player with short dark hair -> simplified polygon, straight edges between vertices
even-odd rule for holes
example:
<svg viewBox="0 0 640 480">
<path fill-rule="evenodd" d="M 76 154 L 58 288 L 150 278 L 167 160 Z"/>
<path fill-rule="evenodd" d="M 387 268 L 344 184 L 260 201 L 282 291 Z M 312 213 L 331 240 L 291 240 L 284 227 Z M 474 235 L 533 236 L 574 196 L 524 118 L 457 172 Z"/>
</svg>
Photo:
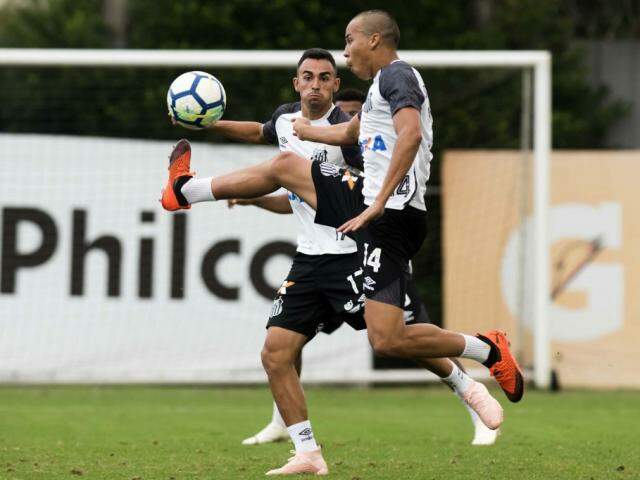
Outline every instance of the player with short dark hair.
<svg viewBox="0 0 640 480">
<path fill-rule="evenodd" d="M 352 88 L 345 89 L 341 89 L 334 97 L 334 103 L 342 109 L 346 113 L 353 117 L 359 113 L 366 99 L 366 95 L 362 91 Z"/>
</svg>

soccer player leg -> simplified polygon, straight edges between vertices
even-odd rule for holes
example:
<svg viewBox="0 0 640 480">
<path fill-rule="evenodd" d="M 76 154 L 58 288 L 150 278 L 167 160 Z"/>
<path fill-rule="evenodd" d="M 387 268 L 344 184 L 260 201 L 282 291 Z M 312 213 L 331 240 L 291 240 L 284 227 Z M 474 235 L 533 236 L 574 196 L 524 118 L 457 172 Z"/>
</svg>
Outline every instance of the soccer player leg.
<svg viewBox="0 0 640 480">
<path fill-rule="evenodd" d="M 287 431 L 295 447 L 295 455 L 282 467 L 268 471 L 266 475 L 283 475 L 304 473 L 327 474 L 328 470 L 320 449 L 316 442 L 310 421 L 308 420 L 306 402 L 300 380 L 295 368 L 295 363 L 308 337 L 300 333 L 277 326 L 269 326 L 262 354 L 263 365 L 268 375 L 270 387 L 275 401 L 287 425 Z"/>
<path fill-rule="evenodd" d="M 282 152 L 271 159 L 262 163 L 220 176 L 213 177 L 211 181 L 212 193 L 216 199 L 241 198 L 254 198 L 271 193 L 282 187 L 296 194 L 313 207 L 315 206 L 315 191 L 311 177 L 311 162 L 290 152 Z"/>
<path fill-rule="evenodd" d="M 402 274 L 406 275 L 409 262 L 402 257 L 402 250 L 398 255 L 397 246 L 403 242 L 395 239 L 392 228 L 382 233 L 379 224 L 389 214 L 385 213 L 382 218 L 371 224 L 362 237 L 361 241 L 365 272 L 363 286 L 367 295 L 365 314 L 370 342 L 378 354 L 413 359 L 456 357 L 468 358 L 481 363 L 488 368 L 510 401 L 517 402 L 522 398 L 524 387 L 522 373 L 510 350 L 510 345 L 503 332 L 494 330 L 473 336 L 445 330 L 430 324 L 403 325 L 400 309 L 403 304 L 405 287 L 402 282 Z"/>
<path fill-rule="evenodd" d="M 445 384 L 449 386 L 456 395 L 462 402 L 470 416 L 474 429 L 474 436 L 472 440 L 472 445 L 494 445 L 500 429 L 492 430 L 488 428 L 469 404 L 464 401 L 464 395 L 473 384 L 473 380 L 464 369 L 457 359 L 431 359 L 427 358 L 417 362 L 440 377 Z M 417 288 L 413 279 L 409 278 L 406 285 L 404 312 L 405 323 L 409 325 L 423 323 L 431 323 L 425 305 L 419 295 Z"/>
<path fill-rule="evenodd" d="M 287 427 L 288 433 L 295 446 L 296 454 L 289 462 L 279 469 L 272 470 L 267 474 L 272 475 L 310 472 L 315 473 L 326 472 L 327 468 L 315 439 L 308 416 L 306 403 L 296 364 L 303 346 L 316 335 L 323 318 L 329 316 L 329 306 L 318 295 L 307 265 L 297 258 L 289 275 L 279 290 L 274 301 L 267 326 L 268 330 L 262 354 L 262 362 L 269 379 L 269 384 L 279 411 Z"/>
<path fill-rule="evenodd" d="M 187 140 L 180 140 L 171 153 L 169 161 L 169 177 L 166 185 L 162 192 L 161 202 L 164 208 L 171 211 L 190 208 L 192 203 L 238 198 L 254 198 L 269 194 L 282 187 L 294 192 L 314 208 L 316 204 L 315 191 L 311 175 L 311 161 L 289 152 L 283 152 L 264 162 L 220 176 L 210 177 L 197 177 L 191 170 L 191 146 Z"/>
</svg>

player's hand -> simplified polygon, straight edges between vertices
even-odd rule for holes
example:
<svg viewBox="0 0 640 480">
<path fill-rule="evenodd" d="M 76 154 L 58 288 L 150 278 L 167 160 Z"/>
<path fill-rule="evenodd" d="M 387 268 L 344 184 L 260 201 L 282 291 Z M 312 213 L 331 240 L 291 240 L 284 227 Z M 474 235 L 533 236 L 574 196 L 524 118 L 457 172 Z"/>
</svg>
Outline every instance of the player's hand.
<svg viewBox="0 0 640 480">
<path fill-rule="evenodd" d="M 371 222 L 381 217 L 384 213 L 384 205 L 379 204 L 378 202 L 375 202 L 359 215 L 346 222 L 336 230 L 339 232 L 344 233 L 355 232 L 367 226 Z"/>
<path fill-rule="evenodd" d="M 294 135 L 298 137 L 301 140 L 306 140 L 305 131 L 306 127 L 310 125 L 310 120 L 306 118 L 302 117 L 297 117 L 299 118 L 292 119 L 293 125 L 293 131 Z"/>
</svg>

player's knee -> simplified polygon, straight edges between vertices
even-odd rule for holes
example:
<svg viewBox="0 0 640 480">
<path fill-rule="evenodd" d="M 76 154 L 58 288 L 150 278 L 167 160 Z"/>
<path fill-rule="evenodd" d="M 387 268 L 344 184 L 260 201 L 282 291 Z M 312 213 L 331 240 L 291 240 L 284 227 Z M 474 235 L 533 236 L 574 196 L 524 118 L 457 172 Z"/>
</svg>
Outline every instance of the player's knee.
<svg viewBox="0 0 640 480">
<path fill-rule="evenodd" d="M 281 372 L 285 370 L 290 362 L 287 360 L 287 356 L 282 354 L 283 353 L 264 347 L 261 353 L 261 358 L 263 367 L 265 371 L 269 376 L 276 375 Z"/>
<path fill-rule="evenodd" d="M 273 180 L 277 180 L 283 175 L 291 171 L 292 164 L 298 160 L 298 157 L 292 152 L 281 152 L 271 160 L 271 164 L 270 173 L 273 176 Z"/>
<path fill-rule="evenodd" d="M 396 342 L 392 338 L 376 337 L 370 337 L 370 343 L 376 355 L 382 357 L 398 357 L 398 348 Z"/>
</svg>

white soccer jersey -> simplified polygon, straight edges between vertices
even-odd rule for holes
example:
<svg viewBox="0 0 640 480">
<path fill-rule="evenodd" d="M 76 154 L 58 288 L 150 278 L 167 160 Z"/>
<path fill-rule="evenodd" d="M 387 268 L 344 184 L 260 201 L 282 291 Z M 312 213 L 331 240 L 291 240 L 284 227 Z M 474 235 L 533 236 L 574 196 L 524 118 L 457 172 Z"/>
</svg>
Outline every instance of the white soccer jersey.
<svg viewBox="0 0 640 480">
<path fill-rule="evenodd" d="M 397 60 L 383 68 L 376 74 L 361 113 L 359 140 L 364 160 L 364 175 L 363 192 L 365 204 L 371 205 L 380 191 L 389 168 L 397 137 L 393 122 L 393 115 L 400 109 L 406 107 L 416 108 L 420 113 L 422 140 L 418 151 L 411 167 L 386 204 L 386 208 L 401 210 L 407 205 L 426 211 L 424 199 L 426 184 L 430 172 L 429 165 L 432 157 L 431 150 L 433 140 L 431 111 L 428 97 L 424 83 L 418 71 L 403 61 Z"/>
<path fill-rule="evenodd" d="M 280 106 L 274 113 L 272 117 L 263 127 L 263 135 L 268 142 L 279 145 L 281 151 L 290 151 L 313 161 L 324 162 L 329 162 L 340 167 L 348 166 L 362 170 L 362 156 L 358 146 L 348 147 L 333 146 L 309 141 L 302 141 L 293 134 L 292 119 L 302 116 L 300 102 Z M 357 251 L 356 243 L 350 238 L 338 233 L 335 228 L 314 223 L 316 212 L 293 192 L 289 192 L 289 198 L 292 209 L 300 223 L 300 232 L 297 239 L 298 246 L 296 251 L 309 255 L 336 254 L 343 254 L 352 253 Z M 333 106 L 321 119 L 311 120 L 311 125 L 326 126 L 349 121 L 350 117 L 337 107 Z"/>
</svg>

